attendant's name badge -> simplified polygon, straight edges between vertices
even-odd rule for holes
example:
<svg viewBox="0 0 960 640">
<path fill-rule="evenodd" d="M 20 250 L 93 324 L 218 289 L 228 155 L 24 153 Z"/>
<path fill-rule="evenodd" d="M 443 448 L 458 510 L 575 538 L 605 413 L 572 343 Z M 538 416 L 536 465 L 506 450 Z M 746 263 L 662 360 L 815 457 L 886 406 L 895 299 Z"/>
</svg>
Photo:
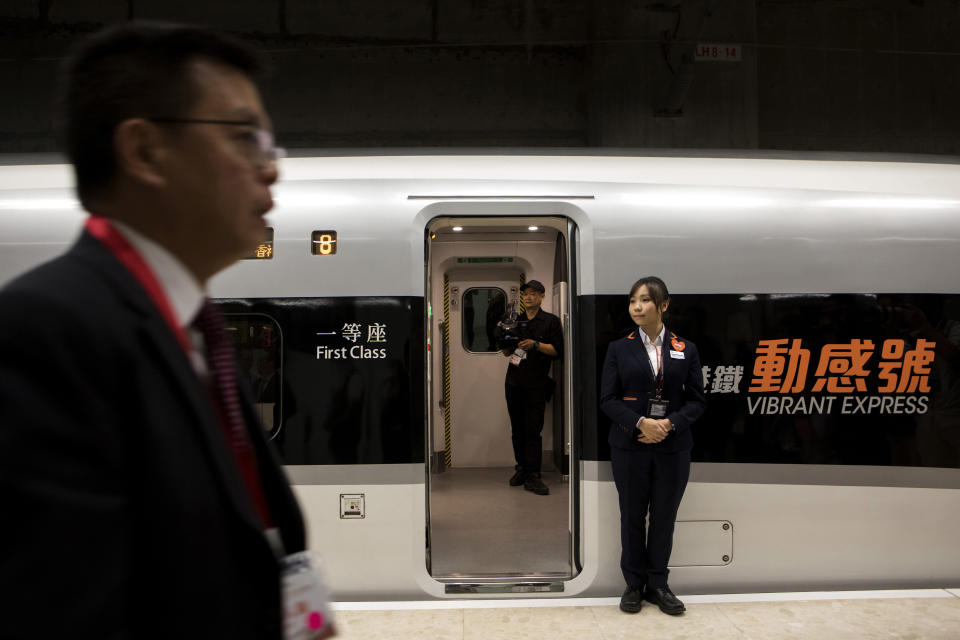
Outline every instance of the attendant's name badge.
<svg viewBox="0 0 960 640">
<path fill-rule="evenodd" d="M 309 640 L 328 637 L 333 622 L 329 599 L 320 569 L 319 558 L 312 552 L 304 551 L 283 557 L 280 561 L 282 573 L 284 624 L 284 640 Z"/>
<path fill-rule="evenodd" d="M 663 418 L 667 415 L 667 409 L 670 402 L 659 400 L 651 399 L 648 404 L 647 417 L 656 419 Z"/>
<path fill-rule="evenodd" d="M 511 365 L 519 366 L 522 361 L 527 358 L 527 352 L 521 348 L 517 348 L 514 353 L 510 356 L 509 361 Z"/>
<path fill-rule="evenodd" d="M 685 359 L 685 355 L 682 351 L 670 350 L 670 357 L 673 359 Z"/>
</svg>

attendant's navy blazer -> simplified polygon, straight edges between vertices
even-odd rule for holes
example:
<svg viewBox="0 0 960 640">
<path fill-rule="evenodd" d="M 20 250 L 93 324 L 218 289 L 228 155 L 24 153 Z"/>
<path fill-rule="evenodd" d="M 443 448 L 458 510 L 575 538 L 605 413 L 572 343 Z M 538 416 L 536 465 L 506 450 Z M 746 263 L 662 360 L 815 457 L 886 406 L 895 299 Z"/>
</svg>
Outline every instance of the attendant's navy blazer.
<svg viewBox="0 0 960 640">
<path fill-rule="evenodd" d="M 669 402 L 667 416 L 675 429 L 660 443 L 639 443 L 636 438 L 640 433 L 636 426 L 640 417 L 650 417 L 647 412 L 649 400 L 655 397 L 656 387 L 654 375 L 639 329 L 609 345 L 603 367 L 600 400 L 601 409 L 612 421 L 608 439 L 610 446 L 622 449 L 646 449 L 665 452 L 689 451 L 692 447 L 691 424 L 704 413 L 705 400 L 700 359 L 695 345 L 673 334 L 665 327 L 661 361 L 664 373 L 662 398 Z"/>
<path fill-rule="evenodd" d="M 0 638 L 181 638 L 282 639 L 279 565 L 240 476 L 208 394 L 179 343 L 139 283 L 98 240 L 85 233 L 69 252 L 16 280 L 0 292 L 0 491 L 3 519 L 0 529 L 0 591 L 3 595 Z M 242 403 L 269 508 L 288 554 L 305 548 L 302 517 L 281 466 L 254 414 L 249 394 Z"/>
</svg>

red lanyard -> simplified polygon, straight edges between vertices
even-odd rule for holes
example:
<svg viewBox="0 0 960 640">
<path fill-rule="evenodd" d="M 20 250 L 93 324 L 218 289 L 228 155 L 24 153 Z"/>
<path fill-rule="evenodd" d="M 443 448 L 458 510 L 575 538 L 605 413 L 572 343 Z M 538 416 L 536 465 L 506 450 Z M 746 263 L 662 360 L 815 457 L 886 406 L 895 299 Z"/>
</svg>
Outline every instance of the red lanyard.
<svg viewBox="0 0 960 640">
<path fill-rule="evenodd" d="M 656 399 L 660 400 L 662 396 L 664 375 L 663 376 L 662 355 L 662 343 L 660 348 L 657 348 L 651 341 L 651 346 L 653 346 L 656 354 L 656 360 L 657 366 L 654 372 L 656 387 Z M 646 349 L 646 344 L 644 341 L 643 346 L 649 360 L 649 353 Z M 643 340 L 641 330 L 637 329 L 637 334 Z M 631 333 L 628 338 L 633 340 L 633 334 Z M 650 359 L 651 368 L 653 368 L 653 361 Z"/>
<path fill-rule="evenodd" d="M 162 286 L 153 271 L 132 244 L 104 217 L 92 215 L 87 221 L 85 227 L 88 232 L 104 244 L 138 281 L 150 298 L 188 356 L 192 350 L 186 331 L 179 324 Z M 256 457 L 251 445 L 245 444 L 239 448 L 231 447 L 232 452 L 244 482 L 256 508 L 268 528 L 273 526 L 269 510 L 257 468 Z M 229 440 L 232 419 L 226 402 L 218 391 L 212 390 L 212 400 L 219 413 L 219 422 L 226 431 Z M 238 421 L 240 409 L 234 397 Z"/>
<path fill-rule="evenodd" d="M 101 216 L 91 215 L 84 226 L 87 232 L 102 242 L 136 279 L 148 295 L 186 353 L 190 354 L 192 350 L 186 331 L 178 322 L 162 286 L 153 271 L 136 249 L 111 223 L 108 219 Z"/>
</svg>

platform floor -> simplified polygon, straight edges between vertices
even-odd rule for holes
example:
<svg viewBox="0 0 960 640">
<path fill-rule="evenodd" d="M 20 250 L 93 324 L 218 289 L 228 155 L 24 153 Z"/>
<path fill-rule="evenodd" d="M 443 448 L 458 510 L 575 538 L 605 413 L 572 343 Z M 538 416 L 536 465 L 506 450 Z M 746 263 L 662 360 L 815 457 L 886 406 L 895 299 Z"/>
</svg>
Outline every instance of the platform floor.
<svg viewBox="0 0 960 640">
<path fill-rule="evenodd" d="M 491 640 L 502 639 L 551 640 L 631 640 L 641 638 L 671 639 L 750 640 L 802 639 L 813 640 L 855 639 L 954 640 L 960 637 L 960 589 L 931 590 L 693 596 L 678 595 L 687 603 L 687 612 L 679 617 L 666 616 L 654 607 L 645 605 L 640 614 L 630 615 L 618 611 L 616 598 L 593 599 L 338 603 L 335 607 L 340 640 Z"/>
</svg>

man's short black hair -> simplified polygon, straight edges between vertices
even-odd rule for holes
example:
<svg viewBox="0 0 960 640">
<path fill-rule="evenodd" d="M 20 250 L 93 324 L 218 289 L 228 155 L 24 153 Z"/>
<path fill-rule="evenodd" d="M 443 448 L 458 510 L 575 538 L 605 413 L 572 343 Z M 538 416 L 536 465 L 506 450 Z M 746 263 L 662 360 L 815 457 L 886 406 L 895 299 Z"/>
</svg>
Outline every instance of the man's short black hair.
<svg viewBox="0 0 960 640">
<path fill-rule="evenodd" d="M 156 115 L 181 118 L 197 100 L 198 89 L 187 71 L 188 64 L 199 58 L 205 58 L 234 67 L 254 79 L 264 70 L 265 64 L 259 53 L 248 45 L 231 37 L 198 27 L 158 22 L 133 21 L 103 29 L 82 42 L 65 63 L 61 85 L 61 125 L 67 154 L 74 167 L 78 195 L 85 208 L 91 209 L 93 200 L 113 179 L 116 169 L 113 145 L 115 128 L 126 119 Z"/>
</svg>

